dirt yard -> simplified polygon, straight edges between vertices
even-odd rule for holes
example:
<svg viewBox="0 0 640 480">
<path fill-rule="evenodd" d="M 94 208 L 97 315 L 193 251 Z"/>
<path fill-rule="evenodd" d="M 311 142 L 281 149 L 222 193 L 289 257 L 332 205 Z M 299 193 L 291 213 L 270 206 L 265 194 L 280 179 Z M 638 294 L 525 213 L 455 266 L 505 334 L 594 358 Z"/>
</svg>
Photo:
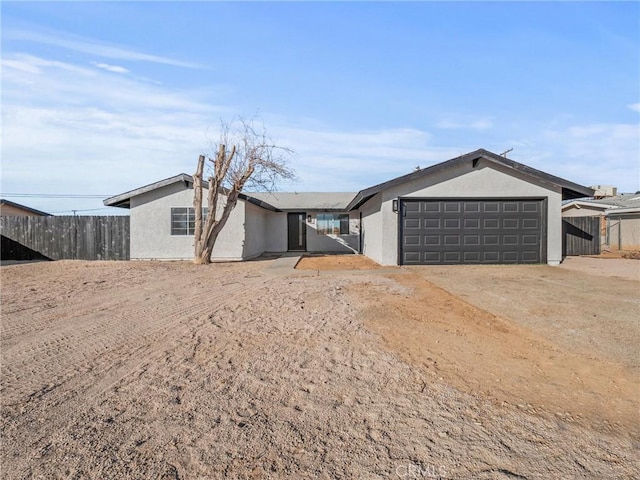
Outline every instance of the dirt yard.
<svg viewBox="0 0 640 480">
<path fill-rule="evenodd" d="M 285 275 L 272 275 L 269 260 L 198 267 L 184 262 L 50 262 L 0 267 L 1 313 L 2 478 L 142 478 L 171 479 L 240 478 L 466 478 L 473 479 L 638 478 L 639 421 L 638 416 L 638 282 L 546 267 L 449 267 L 361 273 L 292 271 Z"/>
<path fill-rule="evenodd" d="M 367 257 L 362 255 L 343 254 L 345 255 L 310 255 L 302 257 L 295 269 L 304 270 L 340 271 L 343 270 L 369 270 L 382 269 L 383 267 Z"/>
</svg>

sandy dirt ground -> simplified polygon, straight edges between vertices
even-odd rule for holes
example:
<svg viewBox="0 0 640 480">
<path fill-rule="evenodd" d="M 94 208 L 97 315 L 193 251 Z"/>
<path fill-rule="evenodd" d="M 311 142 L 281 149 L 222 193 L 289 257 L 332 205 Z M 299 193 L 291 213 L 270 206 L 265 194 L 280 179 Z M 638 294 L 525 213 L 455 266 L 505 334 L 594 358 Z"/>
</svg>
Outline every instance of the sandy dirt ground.
<svg viewBox="0 0 640 480">
<path fill-rule="evenodd" d="M 627 259 L 616 256 L 603 255 L 598 257 L 577 256 L 566 258 L 558 268 L 569 270 L 573 270 L 577 272 L 588 273 L 593 275 L 627 279 L 640 281 L 640 259 Z"/>
<path fill-rule="evenodd" d="M 339 271 L 346 270 L 369 270 L 382 269 L 382 266 L 365 256 L 359 255 L 346 254 L 344 255 L 313 255 L 303 256 L 298 263 L 295 268 L 301 270 Z"/>
<path fill-rule="evenodd" d="M 638 328 L 633 305 L 607 313 L 612 304 L 636 298 L 637 283 L 616 278 L 566 285 L 576 274 L 554 277 L 560 270 L 507 268 L 470 273 L 467 282 L 478 289 L 460 294 L 453 291 L 461 272 L 450 269 L 383 274 L 269 275 L 271 260 L 202 266 L 181 262 L 95 262 L 63 261 L 0 267 L 2 304 L 0 393 L 2 400 L 2 478 L 154 478 L 158 479 L 241 478 L 453 478 L 507 479 L 562 478 L 639 478 L 637 398 L 637 366 L 627 344 L 611 347 L 617 336 L 609 335 L 589 349 L 589 334 L 549 333 L 545 330 L 561 318 L 575 328 L 595 328 L 594 333 L 616 330 L 619 338 L 635 338 Z M 521 286 L 525 275 L 530 279 L 529 293 L 516 302 L 529 303 L 538 288 L 537 308 L 515 305 L 511 310 L 497 299 L 498 284 Z M 575 304 L 549 319 L 544 306 L 563 288 Z M 581 302 L 580 289 L 588 287 L 595 301 Z M 493 301 L 478 302 L 482 292 Z"/>
</svg>

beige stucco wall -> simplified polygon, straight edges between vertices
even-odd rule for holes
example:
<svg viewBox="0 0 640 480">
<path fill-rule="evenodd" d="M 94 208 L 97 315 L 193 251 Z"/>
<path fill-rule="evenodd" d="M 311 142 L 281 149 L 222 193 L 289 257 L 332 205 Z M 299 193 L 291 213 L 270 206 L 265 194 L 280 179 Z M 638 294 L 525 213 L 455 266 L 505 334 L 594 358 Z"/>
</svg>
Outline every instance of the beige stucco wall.
<svg viewBox="0 0 640 480">
<path fill-rule="evenodd" d="M 573 217 L 596 216 L 600 216 L 604 214 L 604 210 L 601 208 L 592 208 L 585 206 L 580 206 L 580 208 L 574 205 L 565 208 L 562 212 L 562 217 Z"/>
<path fill-rule="evenodd" d="M 38 214 L 31 211 L 16 207 L 12 205 L 4 204 L 0 204 L 0 215 L 7 216 L 42 216 Z"/>
<path fill-rule="evenodd" d="M 548 198 L 547 225 L 547 262 L 552 265 L 560 264 L 562 257 L 561 188 L 553 186 L 485 160 L 480 160 L 474 169 L 471 162 L 394 187 L 381 191 L 379 200 L 374 197 L 362 207 L 365 237 L 364 244 L 364 253 L 376 261 L 384 265 L 396 265 L 398 258 L 398 214 L 392 211 L 392 201 L 398 197 L 433 198 L 510 198 Z M 367 205 L 372 202 L 380 202 L 379 215 L 374 205 Z"/>
<path fill-rule="evenodd" d="M 194 254 L 194 239 L 193 235 L 185 236 L 171 236 L 171 207 L 193 207 L 193 189 L 187 188 L 182 183 L 176 183 L 132 198 L 130 212 L 131 237 L 130 241 L 131 259 L 163 259 L 167 260 L 192 259 Z M 238 260 L 243 258 L 244 239 L 245 202 L 239 201 L 218 238 L 212 255 L 214 259 Z"/>
<path fill-rule="evenodd" d="M 609 233 L 609 242 L 607 246 L 613 250 L 640 250 L 640 214 L 632 214 L 620 215 L 610 214 L 607 222 L 607 226 Z"/>
</svg>

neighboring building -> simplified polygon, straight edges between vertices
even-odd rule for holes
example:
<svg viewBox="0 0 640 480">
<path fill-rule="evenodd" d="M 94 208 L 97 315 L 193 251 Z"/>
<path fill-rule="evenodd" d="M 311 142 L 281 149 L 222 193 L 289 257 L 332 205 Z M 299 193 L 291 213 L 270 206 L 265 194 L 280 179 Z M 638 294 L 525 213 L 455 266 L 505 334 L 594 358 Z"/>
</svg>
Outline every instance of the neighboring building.
<svg viewBox="0 0 640 480">
<path fill-rule="evenodd" d="M 0 215 L 5 216 L 50 216 L 51 214 L 38 210 L 4 199 L 0 199 Z"/>
<path fill-rule="evenodd" d="M 563 218 L 576 217 L 598 217 L 600 226 L 600 243 L 601 249 L 616 250 L 640 250 L 640 193 L 614 195 L 602 198 L 582 198 L 565 202 L 562 207 L 562 214 Z"/>
<path fill-rule="evenodd" d="M 548 174 L 482 149 L 354 193 L 243 193 L 218 239 L 212 255 L 213 260 L 238 260 L 251 258 L 266 252 L 306 251 L 331 252 L 361 252 L 382 265 L 486 263 L 540 263 L 559 264 L 562 259 L 562 237 L 561 206 L 563 200 L 593 195 L 594 190 Z M 193 257 L 193 181 L 191 175 L 182 174 L 106 199 L 104 205 L 131 209 L 131 259 L 188 259 Z"/>
<path fill-rule="evenodd" d="M 605 211 L 607 225 L 606 230 L 607 234 L 606 239 L 606 245 L 613 250 L 625 250 L 640 251 L 640 205 L 634 207 L 609 209 Z"/>
<path fill-rule="evenodd" d="M 617 195 L 617 188 L 613 186 L 609 185 L 597 185 L 589 187 L 594 190 L 593 198 L 602 198 L 609 197 Z"/>
</svg>

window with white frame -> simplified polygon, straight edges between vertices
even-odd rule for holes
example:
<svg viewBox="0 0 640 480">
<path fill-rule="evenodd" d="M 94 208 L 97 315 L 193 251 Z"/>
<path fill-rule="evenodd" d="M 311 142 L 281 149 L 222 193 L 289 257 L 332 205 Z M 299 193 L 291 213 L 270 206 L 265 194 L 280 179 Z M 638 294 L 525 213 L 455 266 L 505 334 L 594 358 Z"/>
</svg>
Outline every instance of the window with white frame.
<svg viewBox="0 0 640 480">
<path fill-rule="evenodd" d="M 349 234 L 349 214 L 328 214 L 317 214 L 317 234 L 327 234 L 340 235 Z"/>
<path fill-rule="evenodd" d="M 195 211 L 193 207 L 171 207 L 171 236 L 183 236 L 194 235 L 195 229 Z M 204 207 L 203 210 L 203 222 L 207 220 L 208 208 Z"/>
</svg>

